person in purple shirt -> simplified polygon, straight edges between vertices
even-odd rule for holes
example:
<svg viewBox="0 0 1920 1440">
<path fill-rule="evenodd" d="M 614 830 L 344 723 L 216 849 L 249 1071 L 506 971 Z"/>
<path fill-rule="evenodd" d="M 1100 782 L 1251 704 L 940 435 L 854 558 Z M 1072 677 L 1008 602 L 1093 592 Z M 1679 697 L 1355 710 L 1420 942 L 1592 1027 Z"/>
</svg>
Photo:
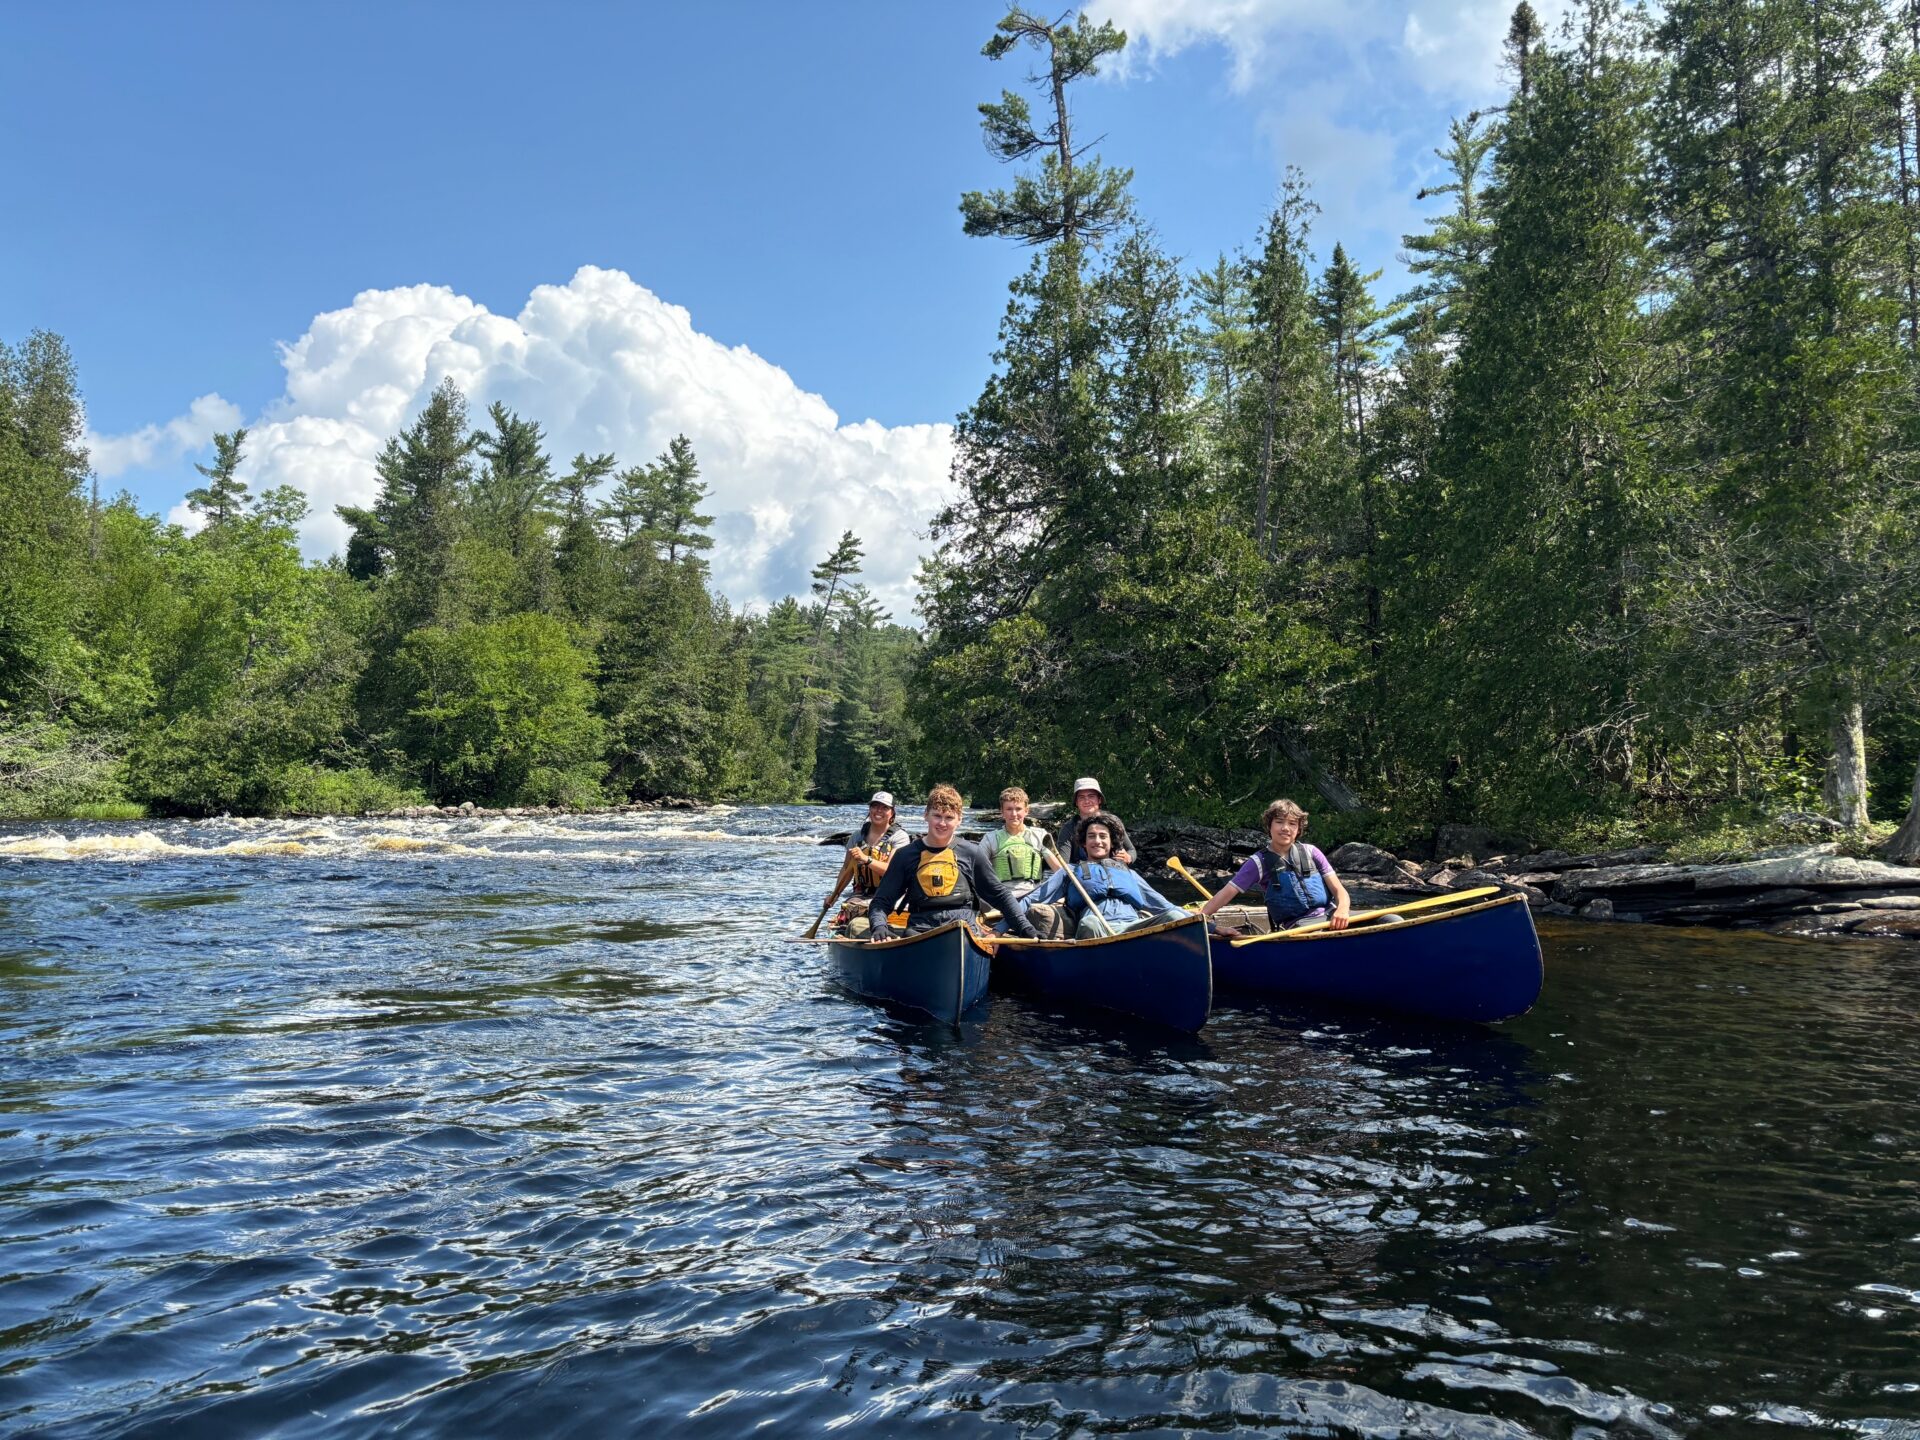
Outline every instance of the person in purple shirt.
<svg viewBox="0 0 1920 1440">
<path fill-rule="evenodd" d="M 1280 799 L 1270 804 L 1262 814 L 1262 826 L 1268 837 L 1267 846 L 1246 861 L 1232 878 L 1207 900 L 1199 912 L 1210 918 L 1242 892 L 1264 890 L 1269 923 L 1274 929 L 1286 929 L 1309 920 L 1326 919 L 1331 930 L 1346 929 L 1351 911 L 1351 897 L 1321 850 L 1300 840 L 1308 821 L 1307 813 L 1292 800 Z"/>
</svg>

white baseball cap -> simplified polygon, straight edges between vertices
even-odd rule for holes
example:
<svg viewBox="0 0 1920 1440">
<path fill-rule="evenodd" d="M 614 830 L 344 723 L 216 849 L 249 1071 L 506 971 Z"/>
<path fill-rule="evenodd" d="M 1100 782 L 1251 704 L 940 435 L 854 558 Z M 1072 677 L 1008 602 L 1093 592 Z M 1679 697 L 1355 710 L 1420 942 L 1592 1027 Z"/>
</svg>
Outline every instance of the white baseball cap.
<svg viewBox="0 0 1920 1440">
<path fill-rule="evenodd" d="M 1100 784 L 1097 779 L 1089 776 L 1079 778 L 1074 782 L 1073 791 L 1076 796 L 1079 792 L 1090 789 L 1104 798 L 1104 793 Z"/>
<path fill-rule="evenodd" d="M 883 805 L 890 809 L 896 808 L 893 795 L 886 791 L 878 791 L 873 794 L 869 803 Z"/>
</svg>

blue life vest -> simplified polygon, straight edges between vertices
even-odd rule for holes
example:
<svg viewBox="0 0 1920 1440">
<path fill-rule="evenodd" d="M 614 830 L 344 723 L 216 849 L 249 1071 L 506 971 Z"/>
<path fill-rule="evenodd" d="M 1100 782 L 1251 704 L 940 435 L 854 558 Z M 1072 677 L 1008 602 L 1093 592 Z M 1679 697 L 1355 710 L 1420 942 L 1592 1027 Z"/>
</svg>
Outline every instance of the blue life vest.
<svg viewBox="0 0 1920 1440">
<path fill-rule="evenodd" d="M 1275 930 L 1288 927 L 1317 910 L 1326 909 L 1330 900 L 1328 889 L 1305 844 L 1297 841 L 1290 848 L 1283 861 L 1264 845 L 1257 853 L 1265 893 L 1268 921 Z"/>
</svg>

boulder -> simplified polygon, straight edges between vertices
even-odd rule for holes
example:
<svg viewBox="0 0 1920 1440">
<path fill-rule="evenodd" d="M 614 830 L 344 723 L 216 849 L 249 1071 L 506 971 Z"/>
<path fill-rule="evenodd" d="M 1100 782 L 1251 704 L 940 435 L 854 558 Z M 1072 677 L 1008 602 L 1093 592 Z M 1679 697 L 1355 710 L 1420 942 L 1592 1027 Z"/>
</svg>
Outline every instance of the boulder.
<svg viewBox="0 0 1920 1440">
<path fill-rule="evenodd" d="M 1523 848 L 1523 843 L 1499 836 L 1495 831 L 1487 827 L 1458 824 L 1443 824 L 1436 829 L 1433 844 L 1433 852 L 1436 857 L 1465 856 L 1473 860 Z"/>
<path fill-rule="evenodd" d="M 1356 841 L 1341 845 L 1327 857 L 1339 874 L 1353 873 L 1369 875 L 1398 874 L 1411 869 L 1417 874 L 1417 869 L 1380 847 Z"/>
<path fill-rule="evenodd" d="M 1581 918 L 1593 920 L 1612 920 L 1615 914 L 1613 903 L 1605 898 L 1596 898 L 1579 907 L 1577 913 Z"/>
<path fill-rule="evenodd" d="M 1702 893 L 1789 887 L 1821 889 L 1881 889 L 1920 893 L 1920 868 L 1834 855 L 1785 858 L 1715 866 L 1683 867 L 1693 872 L 1695 888 Z"/>
<path fill-rule="evenodd" d="M 1847 927 L 1847 933 L 1864 937 L 1895 938 L 1920 940 L 1920 911 L 1909 909 L 1896 910 L 1874 909 L 1851 919 Z"/>
</svg>

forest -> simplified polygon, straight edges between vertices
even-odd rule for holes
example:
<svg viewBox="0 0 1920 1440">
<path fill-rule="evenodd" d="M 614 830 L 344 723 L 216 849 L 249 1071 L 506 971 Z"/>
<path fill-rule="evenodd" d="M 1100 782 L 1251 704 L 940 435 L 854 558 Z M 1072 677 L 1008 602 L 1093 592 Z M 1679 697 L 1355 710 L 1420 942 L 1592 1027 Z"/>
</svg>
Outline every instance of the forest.
<svg viewBox="0 0 1920 1440">
<path fill-rule="evenodd" d="M 1012 782 L 1044 794 L 1091 770 L 1123 810 L 1239 821 L 1275 793 L 1294 792 L 1348 833 L 1393 843 L 1455 821 L 1538 841 L 1669 827 L 1740 837 L 1798 814 L 1920 862 L 1920 0 L 1671 0 L 1657 13 L 1586 0 L 1554 34 L 1521 2 L 1505 35 L 1507 98 L 1438 135 L 1430 220 L 1403 242 L 1411 289 L 1390 296 L 1320 227 L 1305 155 L 1237 251 L 1198 259 L 1167 254 L 1131 196 L 1132 177 L 1075 131 L 1075 93 L 1127 44 L 1113 26 L 1011 9 L 985 44 L 1016 84 L 979 108 L 985 141 L 1011 183 L 961 196 L 965 232 L 1023 253 L 980 395 L 958 418 L 950 500 L 934 520 L 916 627 L 883 613 L 859 581 L 863 544 L 851 530 L 813 572 L 812 592 L 742 615 L 709 585 L 707 484 L 684 437 L 654 458 L 547 455 L 540 423 L 441 386 L 380 458 L 377 502 L 340 513 L 352 530 L 344 555 L 303 564 L 298 492 L 247 493 L 244 430 L 218 437 L 188 531 L 93 492 L 74 359 L 49 331 L 0 348 L 0 815 L 341 811 L 432 801 L 584 805 L 638 797 L 842 800 L 949 778 L 979 799 Z"/>
</svg>

